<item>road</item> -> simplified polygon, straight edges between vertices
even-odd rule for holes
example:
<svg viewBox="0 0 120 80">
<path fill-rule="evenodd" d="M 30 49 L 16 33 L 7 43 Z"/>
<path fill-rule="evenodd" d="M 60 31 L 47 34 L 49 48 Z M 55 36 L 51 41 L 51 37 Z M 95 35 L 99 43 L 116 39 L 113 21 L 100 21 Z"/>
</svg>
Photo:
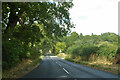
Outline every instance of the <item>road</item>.
<svg viewBox="0 0 120 80">
<path fill-rule="evenodd" d="M 61 59 L 56 56 L 44 56 L 43 60 L 39 66 L 35 69 L 23 77 L 24 78 L 118 78 L 118 76 L 114 74 L 103 71 L 102 71 L 88 67 L 83 65 L 77 64 Z"/>
</svg>

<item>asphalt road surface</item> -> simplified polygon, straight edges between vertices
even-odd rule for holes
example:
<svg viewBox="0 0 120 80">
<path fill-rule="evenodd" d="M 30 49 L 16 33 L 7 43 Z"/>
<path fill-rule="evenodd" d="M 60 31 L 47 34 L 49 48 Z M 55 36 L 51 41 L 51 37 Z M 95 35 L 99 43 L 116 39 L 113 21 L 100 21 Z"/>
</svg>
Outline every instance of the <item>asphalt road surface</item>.
<svg viewBox="0 0 120 80">
<path fill-rule="evenodd" d="M 85 66 L 78 64 L 73 63 L 59 58 L 56 56 L 44 56 L 43 60 L 39 66 L 35 69 L 23 77 L 24 78 L 118 78 L 118 76 L 114 74 L 103 71 L 102 71 L 95 69 Z"/>
</svg>

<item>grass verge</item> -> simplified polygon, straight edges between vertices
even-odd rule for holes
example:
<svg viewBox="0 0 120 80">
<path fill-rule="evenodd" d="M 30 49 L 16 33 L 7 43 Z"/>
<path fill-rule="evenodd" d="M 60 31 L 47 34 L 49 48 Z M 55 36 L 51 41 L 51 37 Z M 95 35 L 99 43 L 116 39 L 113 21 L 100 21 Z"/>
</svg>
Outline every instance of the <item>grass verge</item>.
<svg viewBox="0 0 120 80">
<path fill-rule="evenodd" d="M 4 71 L 2 74 L 2 78 L 19 78 L 23 76 L 28 73 L 34 69 L 39 66 L 43 58 L 43 56 L 41 56 L 36 59 L 30 59 L 24 60 L 19 64 L 12 68 L 12 69 Z"/>
<path fill-rule="evenodd" d="M 84 65 L 90 67 L 100 70 L 105 71 L 118 75 L 120 75 L 119 65 L 120 67 L 120 65 L 116 64 L 107 65 L 103 64 L 96 64 L 98 63 L 91 64 L 91 62 L 87 61 L 77 61 L 74 59 L 69 58 L 65 58 L 65 60 L 76 63 Z"/>
</svg>

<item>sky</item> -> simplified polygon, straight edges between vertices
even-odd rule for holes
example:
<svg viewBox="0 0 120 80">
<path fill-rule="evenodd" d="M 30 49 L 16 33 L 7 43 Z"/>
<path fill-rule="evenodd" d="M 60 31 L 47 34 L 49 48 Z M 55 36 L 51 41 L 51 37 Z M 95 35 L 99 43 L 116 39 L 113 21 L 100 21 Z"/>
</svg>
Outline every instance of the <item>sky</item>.
<svg viewBox="0 0 120 80">
<path fill-rule="evenodd" d="M 73 2 L 74 6 L 69 10 L 70 14 L 71 20 L 75 25 L 75 28 L 71 30 L 73 31 L 71 32 L 76 31 L 78 34 L 82 33 L 84 35 L 91 35 L 92 33 L 98 35 L 102 34 L 100 33 L 110 32 L 118 34 L 118 3 L 120 0 L 73 0 Z"/>
</svg>

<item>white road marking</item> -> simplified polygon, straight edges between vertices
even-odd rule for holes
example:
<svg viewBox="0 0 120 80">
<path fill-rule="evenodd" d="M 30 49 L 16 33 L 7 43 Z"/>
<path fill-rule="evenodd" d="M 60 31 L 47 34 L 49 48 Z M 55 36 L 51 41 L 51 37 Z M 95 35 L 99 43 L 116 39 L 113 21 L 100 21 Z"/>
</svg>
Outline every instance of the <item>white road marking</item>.
<svg viewBox="0 0 120 80">
<path fill-rule="evenodd" d="M 69 73 L 64 67 L 63 69 L 68 75 Z"/>
<path fill-rule="evenodd" d="M 58 65 L 61 67 L 61 65 L 59 63 Z"/>
</svg>

